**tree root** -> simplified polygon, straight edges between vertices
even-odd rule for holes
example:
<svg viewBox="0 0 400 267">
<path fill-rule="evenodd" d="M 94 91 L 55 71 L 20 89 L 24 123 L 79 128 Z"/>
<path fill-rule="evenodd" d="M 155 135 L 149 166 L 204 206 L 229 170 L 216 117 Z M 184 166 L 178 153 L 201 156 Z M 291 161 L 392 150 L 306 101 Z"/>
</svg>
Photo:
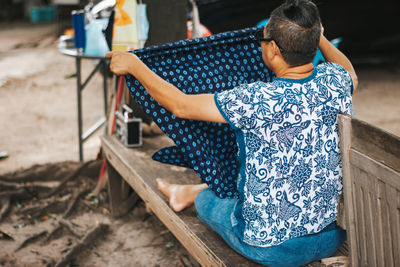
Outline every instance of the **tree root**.
<svg viewBox="0 0 400 267">
<path fill-rule="evenodd" d="M 70 221 L 64 219 L 60 219 L 59 222 L 59 224 L 67 228 L 68 231 L 75 236 L 79 238 L 80 238 L 84 235 L 81 232 L 76 229 L 75 228 Z"/>
<path fill-rule="evenodd" d="M 21 244 L 15 251 L 17 251 L 23 248 L 27 245 L 36 241 L 42 237 L 43 236 L 47 234 L 47 232 L 45 229 L 44 231 L 37 233 L 31 236 L 24 240 Z"/>
<path fill-rule="evenodd" d="M 91 244 L 97 237 L 101 236 L 101 232 L 106 232 L 108 229 L 108 225 L 104 224 L 99 224 L 90 231 L 82 238 L 80 239 L 78 243 L 73 246 L 68 253 L 61 258 L 56 264 L 55 267 L 62 267 L 67 266 L 70 262 L 72 260 L 79 254 L 79 252 L 83 251 L 83 248 Z"/>
<path fill-rule="evenodd" d="M 0 222 L 6 217 L 11 209 L 11 202 L 10 198 L 5 198 L 1 200 L 1 204 L 0 217 Z"/>
<path fill-rule="evenodd" d="M 103 207 L 98 207 L 94 206 L 91 202 L 86 200 L 82 200 L 82 203 L 87 207 L 92 210 L 92 211 L 101 213 L 109 215 L 111 214 L 109 210 Z"/>
<path fill-rule="evenodd" d="M 45 240 L 44 239 L 44 243 L 46 243 L 52 239 L 53 239 L 56 234 L 57 233 L 64 227 L 66 227 L 69 232 L 78 237 L 82 237 L 82 234 L 77 230 L 75 230 L 71 223 L 67 220 L 65 219 L 70 215 L 71 215 L 77 205 L 78 201 L 87 193 L 90 191 L 88 189 L 84 189 L 75 196 L 74 200 L 70 203 L 68 207 L 62 216 L 60 220 L 58 220 L 57 225 L 49 234 Z"/>
<path fill-rule="evenodd" d="M 18 183 L 38 181 L 58 181 L 61 177 L 65 177 L 66 174 L 69 173 L 71 168 L 76 166 L 80 163 L 72 162 L 61 162 L 50 165 L 48 164 L 42 165 L 35 165 L 30 168 L 24 170 L 0 175 L 0 181 Z"/>
<path fill-rule="evenodd" d="M 55 263 L 54 260 L 48 257 L 42 257 L 42 259 L 41 260 L 43 264 L 45 264 L 46 267 L 50 267 L 54 266 Z"/>
<path fill-rule="evenodd" d="M 70 163 L 66 169 L 59 165 L 51 166 L 52 174 L 47 166 L 37 166 L 26 171 L 18 172 L 13 176 L 6 175 L 0 176 L 0 221 L 4 219 L 12 207 L 13 200 L 30 200 L 20 204 L 26 207 L 16 209 L 16 213 L 25 216 L 31 220 L 40 218 L 51 213 L 55 213 L 59 214 L 55 225 L 51 232 L 44 230 L 34 234 L 25 239 L 14 251 L 20 250 L 41 239 L 43 244 L 55 238 L 57 233 L 64 228 L 72 235 L 80 239 L 56 264 L 56 266 L 65 266 L 75 257 L 79 254 L 83 247 L 91 245 L 98 236 L 104 231 L 108 230 L 108 225 L 101 224 L 94 227 L 86 234 L 81 232 L 79 228 L 66 218 L 72 215 L 76 209 L 79 203 L 83 203 L 85 195 L 89 193 L 88 185 L 91 186 L 92 181 L 86 184 L 87 178 L 85 175 L 90 172 L 92 174 L 99 172 L 94 167 L 98 168 L 99 162 L 88 161 L 82 164 Z M 78 191 L 70 187 L 71 182 L 81 178 L 86 186 Z M 46 264 L 53 266 L 55 261 L 46 261 Z M 58 179 L 58 183 L 50 182 Z M 71 196 L 71 192 L 74 192 L 73 199 Z M 72 168 L 76 168 L 72 171 L 67 172 Z M 75 188 L 77 182 L 73 182 Z M 41 173 L 35 173 L 35 170 Z"/>
<path fill-rule="evenodd" d="M 48 192 L 48 191 L 53 189 L 53 187 L 46 186 L 37 184 L 23 184 L 12 182 L 10 182 L 0 181 L 0 189 L 3 190 L 15 190 L 23 188 L 30 192 L 34 191 L 35 192 Z"/>
<path fill-rule="evenodd" d="M 60 191 L 64 188 L 65 188 L 65 184 L 69 181 L 74 179 L 78 177 L 81 172 L 90 164 L 94 161 L 92 160 L 84 163 L 79 167 L 71 174 L 63 179 L 58 186 L 54 188 L 49 192 L 43 195 L 41 198 L 47 198 L 54 195 Z"/>
<path fill-rule="evenodd" d="M 57 226 L 58 227 L 56 227 L 48 234 L 46 238 L 43 242 L 44 243 L 46 243 L 53 239 L 56 234 L 61 230 L 62 230 L 63 227 L 58 222 Z"/>
<path fill-rule="evenodd" d="M 39 196 L 40 193 L 46 193 L 54 189 L 54 187 L 36 184 L 21 184 L 12 182 L 8 182 L 0 181 L 0 198 L 3 197 L 20 200 L 24 200 Z"/>
<path fill-rule="evenodd" d="M 44 200 L 40 203 L 36 203 L 33 205 L 28 206 L 21 209 L 16 212 L 18 214 L 22 214 L 27 215 L 34 219 L 39 218 L 49 213 L 60 213 L 64 211 L 62 218 L 65 218 L 71 215 L 80 199 L 89 192 L 89 189 L 85 189 L 80 192 L 74 197 L 73 201 L 68 204 L 70 198 L 69 194 L 64 196 L 60 199 L 56 199 L 52 198 L 50 199 Z"/>
<path fill-rule="evenodd" d="M 23 188 L 19 188 L 21 189 L 11 190 L 0 192 L 0 198 L 6 198 L 22 200 L 29 199 L 30 199 L 36 196 L 25 189 Z"/>
<path fill-rule="evenodd" d="M 62 217 L 62 218 L 66 218 L 71 215 L 71 214 L 75 208 L 79 200 L 90 191 L 88 189 L 84 189 L 86 190 L 83 190 L 76 195 L 72 203 L 71 202 L 67 209 L 64 213 Z"/>
<path fill-rule="evenodd" d="M 66 209 L 67 207 L 67 201 L 69 200 L 69 196 L 67 195 L 60 199 L 53 199 L 50 201 L 46 201 L 43 203 L 37 203 L 33 205 L 25 207 L 17 211 L 16 213 L 26 215 L 34 219 L 40 218 L 41 217 L 49 213 L 60 213 Z"/>
</svg>

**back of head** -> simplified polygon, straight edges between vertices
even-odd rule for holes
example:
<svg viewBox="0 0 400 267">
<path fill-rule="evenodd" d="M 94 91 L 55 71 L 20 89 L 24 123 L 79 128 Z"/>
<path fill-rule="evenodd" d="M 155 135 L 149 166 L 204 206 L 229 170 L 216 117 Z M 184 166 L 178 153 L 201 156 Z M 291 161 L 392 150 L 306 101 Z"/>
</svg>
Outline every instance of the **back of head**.
<svg viewBox="0 0 400 267">
<path fill-rule="evenodd" d="M 321 29 L 320 18 L 318 9 L 314 3 L 308 0 L 287 0 L 286 2 L 274 10 L 271 14 L 270 19 L 266 27 L 267 37 L 273 38 L 281 50 L 281 53 L 285 61 L 292 66 L 297 66 L 311 63 L 317 51 L 320 38 Z"/>
</svg>

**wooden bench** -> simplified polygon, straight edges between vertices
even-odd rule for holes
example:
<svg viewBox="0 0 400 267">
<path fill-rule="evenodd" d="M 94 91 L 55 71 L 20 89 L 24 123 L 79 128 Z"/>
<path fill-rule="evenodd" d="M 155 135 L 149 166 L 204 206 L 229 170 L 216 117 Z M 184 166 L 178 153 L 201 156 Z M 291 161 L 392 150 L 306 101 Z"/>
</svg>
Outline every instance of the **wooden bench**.
<svg viewBox="0 0 400 267">
<path fill-rule="evenodd" d="M 102 148 L 107 161 L 107 167 L 109 178 L 109 193 L 111 205 L 111 211 L 114 216 L 123 215 L 131 208 L 138 196 L 149 206 L 155 214 L 166 226 L 197 261 L 203 266 L 260 266 L 238 254 L 232 249 L 210 228 L 199 220 L 196 215 L 194 207 L 187 209 L 182 212 L 176 213 L 171 209 L 157 189 L 155 178 L 163 178 L 172 183 L 186 184 L 200 182 L 200 180 L 193 170 L 159 163 L 151 159 L 152 154 L 161 148 L 172 145 L 172 141 L 165 136 L 160 136 L 153 138 L 144 138 L 142 147 L 134 149 L 127 149 L 114 136 L 104 136 L 102 139 Z M 134 192 L 129 188 L 133 188 Z"/>
<path fill-rule="evenodd" d="M 338 224 L 346 229 L 348 234 L 348 241 L 335 255 L 348 255 L 349 249 L 352 266 L 400 266 L 400 138 L 385 132 L 361 121 L 340 115 L 339 120 L 342 154 L 344 194 L 344 199 L 341 203 L 342 211 L 338 216 Z M 257 266 L 229 248 L 217 234 L 197 219 L 193 207 L 177 214 L 171 210 L 156 187 L 155 178 L 164 178 L 173 183 L 192 183 L 200 180 L 192 170 L 163 164 L 151 160 L 151 155 L 159 149 L 172 144 L 168 137 L 145 138 L 143 147 L 136 149 L 128 149 L 112 136 L 104 136 L 102 140 L 102 145 L 108 164 L 110 198 L 112 213 L 116 216 L 124 214 L 132 205 L 138 196 L 131 192 L 130 186 L 146 202 L 160 219 L 202 266 Z"/>
<path fill-rule="evenodd" d="M 400 266 L 400 138 L 363 122 L 345 115 L 339 115 L 340 142 L 342 151 L 344 198 L 344 209 L 338 213 L 338 224 L 347 230 L 347 242 L 349 243 L 350 257 L 353 266 Z"/>
</svg>

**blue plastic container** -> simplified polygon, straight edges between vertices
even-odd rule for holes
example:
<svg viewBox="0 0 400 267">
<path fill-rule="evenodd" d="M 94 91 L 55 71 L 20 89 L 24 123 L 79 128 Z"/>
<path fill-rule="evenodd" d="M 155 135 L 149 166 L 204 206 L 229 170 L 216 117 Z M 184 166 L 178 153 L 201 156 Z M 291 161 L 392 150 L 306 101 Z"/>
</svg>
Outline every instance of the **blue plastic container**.
<svg viewBox="0 0 400 267">
<path fill-rule="evenodd" d="M 44 6 L 42 7 L 31 7 L 30 10 L 30 18 L 32 23 L 51 22 L 53 22 L 55 19 L 55 6 Z"/>
<path fill-rule="evenodd" d="M 71 12 L 73 24 L 74 32 L 75 47 L 79 50 L 77 51 L 83 53 L 85 46 L 86 42 L 85 23 L 85 17 L 84 10 L 75 10 Z"/>
<path fill-rule="evenodd" d="M 42 8 L 42 10 L 41 17 L 42 21 L 47 22 L 53 22 L 55 19 L 55 6 L 46 6 Z"/>
</svg>

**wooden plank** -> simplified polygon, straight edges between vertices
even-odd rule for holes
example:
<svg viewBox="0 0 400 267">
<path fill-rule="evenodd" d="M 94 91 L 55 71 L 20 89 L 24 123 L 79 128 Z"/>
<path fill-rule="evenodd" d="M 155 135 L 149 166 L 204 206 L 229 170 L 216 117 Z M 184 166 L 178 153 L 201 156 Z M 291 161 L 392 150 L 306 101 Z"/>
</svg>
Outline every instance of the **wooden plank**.
<svg viewBox="0 0 400 267">
<path fill-rule="evenodd" d="M 394 135 L 384 131 L 367 123 L 353 118 L 352 121 L 352 147 L 357 150 L 365 154 L 370 156 L 380 162 L 390 167 L 399 172 L 400 172 L 400 137 Z"/>
<path fill-rule="evenodd" d="M 380 182 L 380 186 L 378 188 L 378 200 L 380 207 L 378 216 L 381 220 L 381 224 L 382 229 L 379 233 L 380 237 L 376 239 L 377 247 L 377 262 L 384 262 L 384 266 L 398 266 L 397 261 L 397 257 L 400 253 L 399 242 L 397 238 L 400 225 L 397 223 L 397 197 L 396 193 L 400 185 L 400 173 L 390 168 L 366 155 L 365 155 L 358 151 L 351 149 L 350 154 L 350 162 L 355 166 L 370 174 L 370 178 Z M 360 179 L 356 174 L 354 177 L 360 185 L 371 187 L 373 186 L 366 184 L 364 179 Z M 375 191 L 372 187 L 370 191 Z"/>
<path fill-rule="evenodd" d="M 391 257 L 388 257 L 389 253 L 388 251 L 391 250 L 391 237 L 388 233 L 390 226 L 389 211 L 386 194 L 387 194 L 386 189 L 386 184 L 382 184 L 380 192 L 384 196 L 381 200 L 381 208 L 382 224 L 383 232 L 382 230 L 383 248 L 383 257 L 382 259 L 384 263 L 384 266 L 393 266 L 393 263 Z"/>
<path fill-rule="evenodd" d="M 350 250 L 348 242 L 348 240 L 346 240 L 340 248 L 336 251 L 334 255 L 332 255 L 333 257 L 340 256 L 349 256 L 349 252 Z"/>
<path fill-rule="evenodd" d="M 168 205 L 161 194 L 156 187 L 156 177 L 165 178 L 172 183 L 197 183 L 200 181 L 196 174 L 191 170 L 163 164 L 151 160 L 151 155 L 158 149 L 171 144 L 169 140 L 165 137 L 149 138 L 144 138 L 143 143 L 143 147 L 139 149 L 127 149 L 117 140 L 114 137 L 106 136 L 102 138 L 102 146 L 105 154 L 108 161 L 133 188 L 138 194 L 150 207 L 157 216 L 169 229 L 198 262 L 204 266 L 260 266 L 243 257 L 230 248 L 218 235 L 197 219 L 194 208 L 188 209 L 179 213 L 175 213 Z"/>
<path fill-rule="evenodd" d="M 373 234 L 372 245 L 374 248 L 374 266 L 381 266 L 382 263 L 379 259 L 383 254 L 382 227 L 381 219 L 379 214 L 378 201 L 378 184 L 383 182 L 378 180 L 373 176 L 367 172 L 367 175 L 369 183 L 368 185 L 370 194 L 369 195 L 371 215 L 368 222 L 371 227 L 371 231 Z"/>
<path fill-rule="evenodd" d="M 339 126 L 341 143 L 352 144 L 342 148 L 343 180 L 344 187 L 345 209 L 347 218 L 347 235 L 350 243 L 352 266 L 399 266 L 400 262 L 400 226 L 400 137 L 392 135 L 361 121 L 339 114 Z M 351 141 L 345 140 L 346 134 L 351 136 Z M 346 166 L 346 151 L 350 166 Z M 347 186 L 346 173 L 351 180 Z M 351 119 L 351 127 L 347 126 Z"/>
<path fill-rule="evenodd" d="M 397 246 L 398 242 L 399 241 L 395 239 L 397 235 L 397 231 L 396 227 L 398 227 L 397 223 L 396 222 L 396 211 L 397 207 L 396 202 L 396 189 L 387 184 L 386 185 L 387 202 L 388 210 L 388 215 L 387 213 L 388 218 L 389 228 L 387 228 L 386 235 L 388 235 L 390 239 L 390 241 L 387 247 L 388 250 L 386 256 L 390 259 L 391 265 L 392 266 L 400 266 L 395 264 L 394 260 L 395 258 L 395 254 L 397 254 L 400 252 Z"/>
<path fill-rule="evenodd" d="M 364 217 L 366 228 L 366 235 L 368 266 L 377 266 L 376 259 L 376 241 L 374 229 L 373 225 L 375 224 L 375 217 L 376 215 L 374 210 L 372 210 L 372 202 L 374 198 L 373 194 L 374 182 L 374 177 L 366 173 L 361 171 L 362 176 L 358 177 L 358 180 L 365 180 L 365 186 L 363 186 L 364 190 L 364 198 L 361 200 L 364 202 L 365 212 L 365 219 Z"/>
<path fill-rule="evenodd" d="M 350 164 L 349 153 L 351 142 L 351 117 L 344 115 L 340 114 L 338 117 L 339 127 L 339 131 L 341 154 L 343 185 L 344 202 L 349 204 L 347 205 L 345 203 L 345 210 L 344 214 L 339 215 L 346 218 L 340 218 L 339 216 L 338 223 L 343 229 L 347 229 L 349 227 L 354 227 L 355 223 L 355 219 L 354 215 L 350 209 L 349 211 L 349 205 L 352 201 L 351 186 L 351 175 Z M 354 233 L 350 233 L 348 230 L 347 234 L 349 238 L 348 240 L 354 240 Z M 349 243 L 351 248 L 351 241 Z M 345 221 L 345 223 L 342 222 Z"/>
<path fill-rule="evenodd" d="M 378 262 L 377 256 L 382 249 L 383 244 L 380 237 L 381 233 L 377 216 L 377 181 L 379 181 L 376 177 L 362 170 L 355 166 L 353 166 L 354 170 L 353 169 L 354 176 L 353 180 L 363 192 L 362 197 L 356 195 L 356 201 L 361 202 L 364 209 L 364 217 L 357 217 L 358 222 L 357 225 L 364 227 L 365 233 L 358 233 L 359 237 L 358 237 L 360 249 L 364 249 L 366 253 L 360 256 L 361 258 L 365 257 L 365 262 L 363 261 L 362 265 L 377 266 Z"/>
<path fill-rule="evenodd" d="M 359 197 L 360 199 L 359 193 L 360 189 L 358 184 L 352 180 L 352 189 L 351 193 L 353 197 L 353 202 L 351 203 L 349 208 L 350 212 L 354 213 L 355 221 L 353 226 L 348 228 L 348 231 L 355 235 L 351 242 L 351 262 L 353 266 L 359 266 L 361 257 L 361 242 L 360 238 L 363 234 L 361 224 L 359 223 L 360 213 L 359 215 L 360 209 Z M 357 172 L 359 172 L 359 169 L 357 167 L 351 166 L 351 172 L 353 176 L 357 176 Z"/>
<path fill-rule="evenodd" d="M 347 235 L 351 237 L 351 238 L 352 239 L 348 238 L 349 241 L 350 251 L 351 266 L 359 266 L 360 252 L 359 238 L 360 234 L 359 224 L 356 223 L 357 211 L 357 207 L 356 202 L 357 204 L 358 195 L 354 192 L 356 192 L 356 185 L 353 181 L 351 184 L 351 196 L 352 203 L 347 204 L 349 212 L 346 214 L 353 214 L 354 218 L 354 225 L 349 225 L 347 231 Z"/>
<path fill-rule="evenodd" d="M 137 201 L 139 197 L 135 192 L 131 192 L 125 189 L 123 189 L 125 182 L 119 174 L 113 167 L 113 166 L 107 163 L 108 184 L 108 188 L 110 201 L 110 208 L 111 212 L 114 217 L 118 217 L 125 214 L 134 206 Z"/>
<path fill-rule="evenodd" d="M 366 235 L 365 216 L 365 212 L 364 203 L 362 200 L 364 197 L 364 189 L 359 185 L 361 184 L 356 183 L 355 186 L 356 204 L 357 219 L 358 219 L 357 225 L 359 230 L 358 232 L 358 236 L 359 256 L 360 265 L 364 266 L 368 266 L 367 257 Z M 353 169 L 353 172 L 355 177 L 359 177 L 361 172 L 359 171 L 355 171 L 359 169 Z"/>
<path fill-rule="evenodd" d="M 360 263 L 360 265 L 376 266 L 378 264 L 382 266 L 397 266 L 397 255 L 399 255 L 399 241 L 397 237 L 399 236 L 399 225 L 397 215 L 399 211 L 397 205 L 398 190 L 380 180 L 371 174 L 359 169 L 355 164 L 352 171 L 354 182 L 354 189 L 353 193 L 355 202 L 354 211 L 357 215 L 357 223 L 355 228 L 347 229 L 356 233 L 357 237 L 357 243 L 353 242 L 355 248 L 351 248 L 357 250 Z M 352 257 L 352 261 L 357 262 L 356 258 Z M 356 165 L 363 166 L 361 163 Z M 368 162 L 364 164 L 372 164 Z"/>
<path fill-rule="evenodd" d="M 393 256 L 394 266 L 400 266 L 400 226 L 398 218 L 399 213 L 399 209 L 397 205 L 397 198 L 400 193 L 400 189 L 391 188 L 390 190 L 391 198 L 390 205 L 389 203 L 390 209 L 390 215 L 392 228 L 391 232 L 393 240 Z"/>
<path fill-rule="evenodd" d="M 381 180 L 385 183 L 395 188 L 400 188 L 400 173 L 388 167 L 368 156 L 364 154 L 359 151 L 351 149 L 350 152 L 350 161 L 352 165 L 354 165 L 368 173 L 369 173 Z"/>
<path fill-rule="evenodd" d="M 341 195 L 338 195 L 338 199 L 337 214 L 337 225 L 343 229 L 345 230 L 347 229 L 346 224 L 346 218 L 345 209 L 344 198 L 343 194 L 339 194 Z"/>
<path fill-rule="evenodd" d="M 385 185 L 382 181 L 378 181 L 377 188 L 377 198 L 378 196 L 377 203 L 377 218 L 379 226 L 378 238 L 378 242 L 379 246 L 377 255 L 380 266 L 385 266 L 386 261 L 385 260 L 385 248 L 384 246 L 386 230 L 384 223 L 385 223 L 384 215 L 386 202 Z"/>
<path fill-rule="evenodd" d="M 396 217 L 396 228 L 397 234 L 394 240 L 397 242 L 397 253 L 395 253 L 395 264 L 396 266 L 400 266 L 400 190 L 397 190 L 397 208 L 395 209 Z"/>
<path fill-rule="evenodd" d="M 397 249 L 398 253 L 395 254 L 395 262 L 396 266 L 400 266 L 400 228 L 400 190 L 397 190 L 397 208 L 395 209 L 396 211 L 396 221 L 397 229 L 396 227 L 397 235 L 395 240 L 397 241 Z"/>
</svg>

